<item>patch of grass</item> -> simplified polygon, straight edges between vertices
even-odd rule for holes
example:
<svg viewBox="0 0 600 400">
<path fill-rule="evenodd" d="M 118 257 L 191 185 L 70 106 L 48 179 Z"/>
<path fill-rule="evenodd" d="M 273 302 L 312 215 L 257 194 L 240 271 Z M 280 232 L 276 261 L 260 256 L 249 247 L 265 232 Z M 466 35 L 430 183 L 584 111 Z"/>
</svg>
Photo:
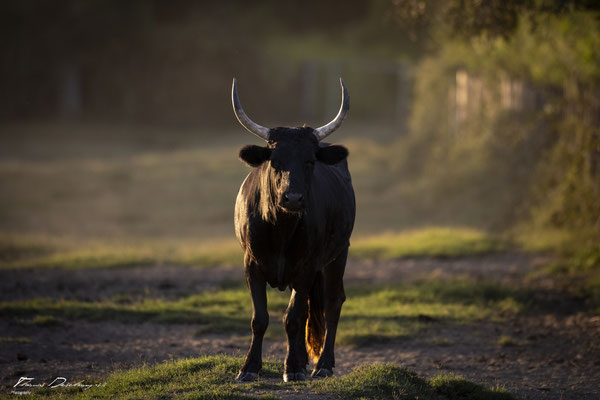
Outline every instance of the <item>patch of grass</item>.
<svg viewBox="0 0 600 400">
<path fill-rule="evenodd" d="M 513 395 L 507 392 L 502 387 L 495 387 L 487 389 L 480 385 L 474 383 L 454 374 L 439 375 L 428 380 L 434 391 L 445 398 L 450 399 L 481 400 L 503 400 L 516 399 Z"/>
<path fill-rule="evenodd" d="M 529 294 L 509 287 L 470 281 L 426 281 L 409 285 L 353 286 L 347 288 L 347 299 L 343 307 L 338 334 L 338 343 L 349 345 L 370 345 L 409 337 L 441 323 L 468 323 L 488 318 L 501 319 L 506 315 L 522 312 L 529 307 Z M 91 302 L 45 299 L 21 300 L 0 303 L 0 316 L 16 318 L 40 315 L 66 319 L 111 320 L 133 323 L 148 321 L 159 323 L 199 323 L 198 334 L 215 333 L 243 334 L 250 332 L 251 307 L 250 296 L 247 289 L 240 285 L 229 285 L 219 290 L 210 291 L 176 300 L 152 299 L 124 302 L 118 298 L 111 301 Z M 289 292 L 268 290 L 268 302 L 271 321 L 267 334 L 270 338 L 284 335 L 280 320 L 289 302 Z"/>
<path fill-rule="evenodd" d="M 554 256 L 552 260 L 544 267 L 532 273 L 533 277 L 544 275 L 553 279 L 558 286 L 585 299 L 587 308 L 600 314 L 600 243 L 597 232 L 592 232 L 583 229 L 577 232 L 564 229 L 540 228 L 522 228 L 516 235 L 519 245 L 527 251 L 543 251 Z"/>
<path fill-rule="evenodd" d="M 234 238 L 203 240 L 167 240 L 159 241 L 151 239 L 140 241 L 84 241 L 66 238 L 60 239 L 29 236 L 15 236 L 5 235 L 0 237 L 0 268 L 38 268 L 57 267 L 70 269 L 89 268 L 105 268 L 163 264 L 175 264 L 195 266 L 222 266 L 229 267 L 242 265 L 242 251 Z M 354 258 L 385 259 L 407 257 L 453 257 L 478 255 L 506 249 L 507 243 L 479 231 L 466 228 L 428 228 L 406 232 L 382 234 L 353 240 L 349 255 Z"/>
<path fill-rule="evenodd" d="M 98 382 L 84 380 L 85 384 L 100 384 L 85 390 L 77 387 L 65 388 L 43 388 L 32 391 L 28 398 L 43 399 L 58 396 L 65 399 L 75 398 L 80 399 L 114 398 L 125 399 L 226 399 L 235 400 L 258 399 L 277 399 L 291 394 L 304 398 L 316 395 L 335 396 L 346 399 L 357 399 L 361 398 L 378 399 L 400 398 L 429 400 L 456 399 L 514 399 L 510 394 L 490 390 L 459 377 L 441 375 L 431 379 L 420 378 L 413 372 L 393 364 L 367 365 L 361 367 L 345 377 L 292 383 L 282 383 L 283 366 L 280 362 L 264 361 L 259 381 L 243 384 L 235 383 L 234 378 L 244 361 L 241 357 L 221 356 L 205 356 L 198 358 L 164 362 L 154 366 L 144 366 L 111 374 L 106 380 Z"/>
<path fill-rule="evenodd" d="M 454 342 L 448 338 L 436 336 L 436 337 L 431 338 L 429 341 L 431 343 L 438 346 L 450 346 L 454 345 Z"/>
<path fill-rule="evenodd" d="M 58 267 L 68 269 L 91 268 L 114 268 L 144 265 L 155 265 L 157 261 L 152 254 L 141 249 L 131 248 L 110 248 L 85 248 L 81 249 L 56 252 L 46 256 L 18 261 L 2 266 L 6 268 L 39 268 Z"/>
<path fill-rule="evenodd" d="M 18 236 L 0 235 L 0 265 L 10 263 L 16 261 L 42 257 L 52 252 L 52 247 L 45 241 L 41 240 L 38 238 Z"/>
<path fill-rule="evenodd" d="M 252 309 L 248 291 L 243 287 L 206 292 L 173 301 L 161 299 L 148 299 L 123 303 L 120 298 L 112 301 L 89 302 L 51 299 L 35 299 L 5 302 L 0 303 L 0 316 L 17 318 L 27 316 L 33 316 L 34 323 L 49 324 L 52 319 L 82 319 L 94 321 L 112 320 L 128 323 L 139 323 L 147 321 L 159 323 L 191 323 L 203 325 L 198 330 L 203 333 L 246 333 L 249 329 Z M 269 309 L 273 318 L 282 315 L 288 300 L 285 293 L 269 291 Z M 283 331 L 276 328 L 271 331 L 281 335 Z"/>
<path fill-rule="evenodd" d="M 500 346 L 506 347 L 510 346 L 514 346 L 516 342 L 515 342 L 514 338 L 513 338 L 509 336 L 500 336 L 497 341 Z"/>
<path fill-rule="evenodd" d="M 49 239 L 41 237 L 6 236 L 0 236 L 0 268 L 5 269 L 28 268 L 50 268 L 55 267 L 69 269 L 94 268 L 114 268 L 134 266 L 165 264 L 175 264 L 204 267 L 213 266 L 230 267 L 242 265 L 242 252 L 238 243 L 233 239 L 219 239 L 196 241 L 190 239 L 174 241 L 164 241 L 146 240 L 142 242 L 115 242 L 109 241 L 101 242 L 97 241 L 87 242 L 74 239 Z"/>
<path fill-rule="evenodd" d="M 505 335 L 503 335 L 498 338 L 497 342 L 500 346 L 505 347 L 510 347 L 521 346 L 527 344 L 525 341 L 509 336 Z"/>
<path fill-rule="evenodd" d="M 242 363 L 243 359 L 227 356 L 209 356 L 198 358 L 164 362 L 155 366 L 144 366 L 111 374 L 106 380 L 96 381 L 84 381 L 85 384 L 97 384 L 102 386 L 94 386 L 85 390 L 77 387 L 67 388 L 43 388 L 33 391 L 29 398 L 38 399 L 53 398 L 57 396 L 67 399 L 71 398 L 82 399 L 112 398 L 127 399 L 160 399 L 170 398 L 187 399 L 216 399 L 239 400 L 270 399 L 278 398 L 272 392 L 286 389 L 284 385 L 270 385 L 260 381 L 255 383 L 247 384 L 238 384 L 234 382 L 234 378 Z M 275 363 L 266 361 L 263 365 L 263 378 L 270 378 L 281 377 L 282 372 L 282 366 Z"/>
<path fill-rule="evenodd" d="M 30 343 L 33 341 L 29 338 L 25 337 L 0 337 L 0 343 Z"/>
<path fill-rule="evenodd" d="M 572 233 L 564 229 L 550 228 L 540 228 L 536 229 L 529 227 L 522 227 L 516 230 L 513 235 L 519 247 L 525 251 L 530 252 L 556 252 L 569 246 L 573 239 Z"/>
<path fill-rule="evenodd" d="M 467 323 L 484 319 L 501 320 L 503 316 L 523 312 L 530 306 L 530 293 L 509 287 L 488 283 L 459 280 L 441 282 L 433 281 L 425 281 L 404 285 L 370 287 L 364 286 L 350 287 L 346 290 L 347 299 L 343 306 L 338 334 L 338 343 L 359 346 L 385 342 L 412 336 L 438 323 Z"/>
<path fill-rule="evenodd" d="M 129 294 L 125 293 L 121 293 L 116 295 L 111 298 L 111 301 L 117 304 L 128 304 L 132 303 L 133 299 L 132 298 Z"/>
<path fill-rule="evenodd" d="M 418 399 L 422 400 L 453 399 L 483 400 L 492 399 L 515 399 L 508 393 L 487 389 L 463 378 L 452 375 L 439 375 L 430 379 L 422 378 L 412 371 L 393 364 L 363 365 L 346 376 L 335 379 L 328 379 L 312 383 L 321 394 L 331 393 L 344 399 Z"/>
<path fill-rule="evenodd" d="M 506 242 L 489 235 L 481 231 L 468 228 L 447 228 L 437 227 L 397 233 L 387 233 L 370 237 L 354 239 L 350 250 L 351 256 L 359 258 L 384 259 L 407 257 L 451 257 L 479 255 L 504 250 L 508 247 Z"/>
<path fill-rule="evenodd" d="M 56 327 L 65 325 L 63 320 L 52 315 L 36 315 L 36 316 L 32 318 L 31 322 L 35 325 L 39 327 Z"/>
</svg>

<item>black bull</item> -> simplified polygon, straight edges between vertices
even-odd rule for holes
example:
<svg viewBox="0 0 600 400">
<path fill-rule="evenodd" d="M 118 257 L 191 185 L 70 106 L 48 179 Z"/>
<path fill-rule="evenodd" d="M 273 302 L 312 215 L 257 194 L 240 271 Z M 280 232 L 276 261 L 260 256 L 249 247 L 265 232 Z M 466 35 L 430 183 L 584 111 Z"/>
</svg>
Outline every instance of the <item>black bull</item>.
<svg viewBox="0 0 600 400">
<path fill-rule="evenodd" d="M 251 295 L 253 308 L 251 344 L 244 363 L 236 380 L 251 381 L 256 379 L 262 365 L 262 341 L 269 322 L 267 307 L 266 283 L 281 290 L 290 287 L 292 294 L 283 321 L 287 339 L 287 354 L 284 361 L 284 381 L 305 380 L 309 354 L 316 363 L 312 377 L 331 376 L 335 365 L 334 344 L 341 308 L 345 298 L 343 279 L 350 239 L 355 217 L 355 198 L 346 160 L 348 153 L 344 147 L 325 144 L 321 140 L 339 127 L 349 108 L 348 94 L 342 81 L 342 105 L 336 118 L 322 128 L 265 128 L 252 122 L 245 114 L 240 105 L 234 80 L 232 97 L 236 116 L 246 129 L 267 141 L 267 147 L 247 146 L 240 150 L 240 158 L 253 168 L 239 189 L 235 209 L 235 230 L 244 252 L 245 275 Z"/>
</svg>

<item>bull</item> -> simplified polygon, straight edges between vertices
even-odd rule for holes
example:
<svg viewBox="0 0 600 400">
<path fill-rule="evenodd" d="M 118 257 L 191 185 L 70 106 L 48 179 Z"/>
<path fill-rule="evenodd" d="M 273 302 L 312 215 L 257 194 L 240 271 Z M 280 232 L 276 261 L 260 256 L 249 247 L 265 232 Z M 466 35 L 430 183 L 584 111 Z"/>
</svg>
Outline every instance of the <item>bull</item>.
<svg viewBox="0 0 600 400">
<path fill-rule="evenodd" d="M 348 149 L 322 141 L 339 127 L 349 111 L 349 97 L 344 82 L 340 79 L 342 95 L 341 107 L 336 117 L 326 125 L 315 129 L 308 127 L 278 127 L 269 129 L 252 121 L 241 107 L 235 78 L 232 87 L 232 100 L 235 116 L 243 127 L 266 142 L 266 146 L 247 145 L 239 151 L 239 158 L 252 168 L 239 189 L 235 207 L 235 231 L 244 253 L 244 271 L 252 302 L 253 311 L 251 323 L 252 337 L 248 353 L 236 379 L 242 382 L 256 380 L 262 365 L 262 351 L 263 337 L 270 321 L 267 307 L 266 284 L 281 290 L 291 289 L 291 297 L 283 318 L 283 323 L 287 339 L 287 351 L 284 363 L 283 381 L 305 381 L 309 355 L 315 364 L 311 377 L 331 377 L 335 365 L 334 348 L 336 333 L 342 305 L 345 300 L 343 281 L 350 239 L 355 219 L 355 198 L 347 163 Z"/>
</svg>

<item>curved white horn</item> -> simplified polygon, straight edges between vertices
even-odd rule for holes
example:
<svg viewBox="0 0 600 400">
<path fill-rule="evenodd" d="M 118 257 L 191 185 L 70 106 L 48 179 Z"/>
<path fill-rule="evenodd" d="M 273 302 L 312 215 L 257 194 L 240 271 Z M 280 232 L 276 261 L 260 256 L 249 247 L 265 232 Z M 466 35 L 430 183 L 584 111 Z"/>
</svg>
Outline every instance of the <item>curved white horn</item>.
<svg viewBox="0 0 600 400">
<path fill-rule="evenodd" d="M 234 77 L 232 87 L 232 102 L 234 113 L 239 122 L 245 129 L 259 137 L 264 140 L 268 140 L 269 132 L 269 128 L 259 125 L 252 121 L 246 114 L 243 109 L 239 100 L 237 89 L 236 80 Z"/>
<path fill-rule="evenodd" d="M 342 93 L 342 99 L 340 108 L 338 113 L 332 121 L 325 125 L 314 130 L 315 135 L 319 141 L 323 139 L 332 133 L 341 126 L 342 123 L 345 118 L 350 107 L 349 96 L 346 88 L 341 77 L 340 82 Z"/>
</svg>

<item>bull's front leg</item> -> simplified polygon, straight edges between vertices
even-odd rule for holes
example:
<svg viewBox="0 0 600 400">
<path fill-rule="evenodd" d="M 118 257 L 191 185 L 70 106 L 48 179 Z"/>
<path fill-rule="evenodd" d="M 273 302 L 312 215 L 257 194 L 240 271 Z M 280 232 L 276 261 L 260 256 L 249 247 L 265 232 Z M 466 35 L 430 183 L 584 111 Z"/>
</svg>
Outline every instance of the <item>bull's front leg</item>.
<svg viewBox="0 0 600 400">
<path fill-rule="evenodd" d="M 267 309 L 266 282 L 257 265 L 251 262 L 245 262 L 245 271 L 247 283 L 251 295 L 253 310 L 253 314 L 251 323 L 252 335 L 252 340 L 244 364 L 235 380 L 241 382 L 247 382 L 257 380 L 259 371 L 262 367 L 262 348 L 263 338 L 268 326 L 269 320 L 269 315 Z"/>
<path fill-rule="evenodd" d="M 304 339 L 304 333 L 307 317 L 307 309 L 308 293 L 305 291 L 299 291 L 293 290 L 291 296 L 289 305 L 283 318 L 284 327 L 287 338 L 287 352 L 284 364 L 284 371 L 283 378 L 285 382 L 294 381 L 301 381 L 306 379 L 306 373 L 305 369 L 307 360 Z"/>
</svg>

